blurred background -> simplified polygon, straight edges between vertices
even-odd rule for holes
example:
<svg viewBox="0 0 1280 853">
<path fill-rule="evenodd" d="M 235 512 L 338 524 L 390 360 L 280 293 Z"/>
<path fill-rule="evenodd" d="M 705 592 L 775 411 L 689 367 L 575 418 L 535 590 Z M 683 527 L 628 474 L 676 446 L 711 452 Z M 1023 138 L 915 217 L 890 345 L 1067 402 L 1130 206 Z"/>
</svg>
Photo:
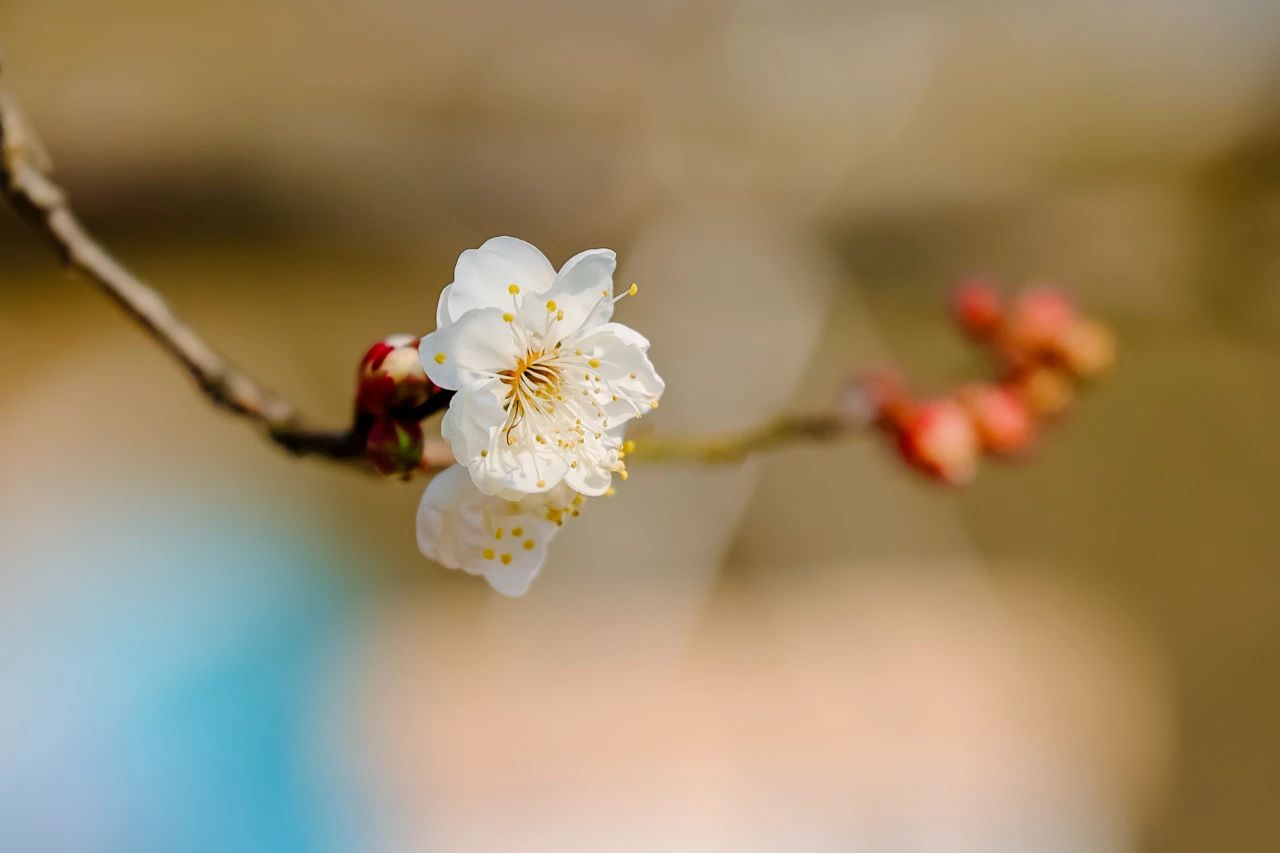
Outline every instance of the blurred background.
<svg viewBox="0 0 1280 853">
<path fill-rule="evenodd" d="M 422 483 L 385 482 L 286 456 L 200 399 L 185 375 L 95 290 L 62 274 L 45 246 L 8 209 L 0 214 L 0 849 L 18 851 L 818 850 L 823 851 L 1273 851 L 1280 842 L 1280 450 L 1280 7 L 1272 0 L 1129 0 L 938 2 L 331 2 L 176 4 L 147 0 L 7 1 L 0 7 L 5 89 L 21 99 L 89 226 L 215 344 L 322 423 L 345 423 L 360 355 L 385 333 L 426 333 L 458 252 L 500 233 L 532 240 L 557 264 L 588 246 L 618 249 L 621 279 L 642 284 L 619 316 L 648 335 L 669 391 L 651 426 L 672 433 L 745 427 L 789 408 L 822 408 L 846 375 L 891 360 L 940 387 L 983 369 L 942 313 L 949 284 L 968 272 L 1064 284 L 1121 332 L 1121 365 L 1023 465 L 988 465 L 968 489 L 939 489 L 906 470 L 877 441 L 789 449 L 731 469 L 645 467 L 562 535 L 531 594 L 513 602 L 418 555 L 412 530 Z"/>
</svg>

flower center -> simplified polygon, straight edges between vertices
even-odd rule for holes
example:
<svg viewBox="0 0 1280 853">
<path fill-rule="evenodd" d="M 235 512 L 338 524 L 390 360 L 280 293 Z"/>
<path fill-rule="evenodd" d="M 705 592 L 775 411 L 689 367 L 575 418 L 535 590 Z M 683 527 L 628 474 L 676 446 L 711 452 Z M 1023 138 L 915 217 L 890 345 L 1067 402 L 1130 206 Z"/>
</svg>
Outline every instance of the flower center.
<svg viewBox="0 0 1280 853">
<path fill-rule="evenodd" d="M 530 413 L 545 416 L 554 411 L 554 400 L 561 397 L 563 378 L 562 369 L 555 363 L 556 353 L 548 354 L 539 349 L 529 351 L 519 359 L 514 369 L 500 371 L 501 380 L 508 387 L 505 405 L 507 417 L 504 429 L 508 446 L 517 442 L 513 432 Z"/>
</svg>

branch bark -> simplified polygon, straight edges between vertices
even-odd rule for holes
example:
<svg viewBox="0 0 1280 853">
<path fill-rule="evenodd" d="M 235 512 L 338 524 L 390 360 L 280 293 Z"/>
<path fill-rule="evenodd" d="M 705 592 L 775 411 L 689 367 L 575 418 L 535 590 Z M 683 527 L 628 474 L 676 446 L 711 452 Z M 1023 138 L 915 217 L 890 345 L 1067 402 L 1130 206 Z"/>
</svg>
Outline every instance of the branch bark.
<svg viewBox="0 0 1280 853">
<path fill-rule="evenodd" d="M 222 356 L 191 327 L 177 317 L 163 298 L 114 258 L 85 229 L 72 210 L 65 192 L 52 178 L 52 163 L 12 97 L 0 98 L 0 192 L 24 220 L 47 239 L 66 268 L 91 280 L 187 370 L 203 394 L 216 406 L 254 423 L 271 441 L 295 456 L 310 455 L 369 468 L 364 459 L 364 443 L 370 423 L 358 416 L 350 427 L 342 430 L 313 430 L 304 427 L 295 408 L 286 400 Z M 430 400 L 421 413 L 424 417 L 446 406 L 450 395 L 440 394 Z"/>
</svg>

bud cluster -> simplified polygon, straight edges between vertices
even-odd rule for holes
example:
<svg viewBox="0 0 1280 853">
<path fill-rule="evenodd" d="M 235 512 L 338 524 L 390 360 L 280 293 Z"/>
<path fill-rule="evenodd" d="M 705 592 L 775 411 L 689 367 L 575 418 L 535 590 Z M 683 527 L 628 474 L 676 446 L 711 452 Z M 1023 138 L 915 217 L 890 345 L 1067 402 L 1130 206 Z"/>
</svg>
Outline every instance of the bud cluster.
<svg viewBox="0 0 1280 853">
<path fill-rule="evenodd" d="M 358 418 L 371 422 L 366 434 L 366 454 L 373 466 L 383 474 L 407 477 L 422 465 L 424 439 L 419 409 L 440 389 L 429 380 L 422 366 L 418 351 L 419 337 L 403 334 L 390 336 L 376 343 L 366 353 L 359 364 L 356 403 Z"/>
<path fill-rule="evenodd" d="M 966 280 L 956 288 L 951 305 L 954 319 L 970 339 L 988 349 L 994 357 L 995 375 L 991 380 L 969 383 L 940 396 L 916 397 L 902 376 L 886 371 L 868 374 L 848 387 L 840 403 L 844 418 L 876 425 L 893 440 L 900 456 L 913 467 L 940 482 L 959 484 L 973 479 L 982 456 L 1011 458 L 1023 455 L 1032 447 L 1044 420 L 1064 413 L 1073 402 L 1078 384 L 1101 377 L 1112 365 L 1115 355 L 1115 336 L 1104 323 L 1081 314 L 1066 294 L 1055 288 L 1040 286 L 1024 288 L 1008 298 L 988 280 Z"/>
</svg>

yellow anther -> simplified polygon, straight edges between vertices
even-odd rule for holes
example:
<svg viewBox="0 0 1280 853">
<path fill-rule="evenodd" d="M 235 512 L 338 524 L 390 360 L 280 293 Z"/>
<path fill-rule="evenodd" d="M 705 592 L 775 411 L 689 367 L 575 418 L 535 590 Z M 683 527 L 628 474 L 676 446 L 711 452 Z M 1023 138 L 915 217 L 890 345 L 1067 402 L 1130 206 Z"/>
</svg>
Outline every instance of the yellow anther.
<svg viewBox="0 0 1280 853">
<path fill-rule="evenodd" d="M 495 556 L 494 550 L 490 548 L 485 548 L 482 553 L 485 560 L 493 560 Z"/>
<path fill-rule="evenodd" d="M 538 488 L 544 488 L 546 484 L 544 480 L 539 480 L 536 484 Z"/>
<path fill-rule="evenodd" d="M 606 489 L 604 493 L 604 497 L 611 497 L 616 495 L 616 488 L 611 486 Z"/>
<path fill-rule="evenodd" d="M 579 510 L 575 509 L 571 511 L 571 517 L 575 518 L 580 517 L 581 513 Z"/>
<path fill-rule="evenodd" d="M 556 321 L 563 321 L 565 317 L 565 313 L 564 313 L 563 309 L 557 311 L 556 316 Z M 557 348 L 561 345 L 557 342 L 556 346 Z"/>
<path fill-rule="evenodd" d="M 523 535 L 523 527 L 515 527 L 512 531 L 513 535 L 519 537 Z"/>
<path fill-rule="evenodd" d="M 511 283 L 508 288 L 508 292 L 513 295 L 520 293 L 520 288 L 517 284 Z"/>
<path fill-rule="evenodd" d="M 654 401 L 650 403 L 650 408 L 653 409 L 657 409 L 659 405 L 657 401 Z"/>
<path fill-rule="evenodd" d="M 487 450 L 482 449 L 479 454 L 481 458 L 485 458 L 488 454 Z"/>
<path fill-rule="evenodd" d="M 512 555 L 509 553 L 505 553 L 501 555 L 501 562 L 505 565 L 509 565 L 512 561 Z"/>
<path fill-rule="evenodd" d="M 526 539 L 523 544 L 524 550 L 533 550 L 535 546 L 534 541 L 530 539 Z"/>
<path fill-rule="evenodd" d="M 631 453 L 635 451 L 636 447 L 636 443 L 632 439 L 628 439 L 623 442 L 622 448 L 623 452 L 627 453 Z"/>
<path fill-rule="evenodd" d="M 630 378 L 634 380 L 635 379 L 636 379 L 638 375 L 636 372 L 632 372 L 631 374 L 630 372 Z"/>
<path fill-rule="evenodd" d="M 498 528 L 495 532 L 495 540 L 500 540 L 504 537 L 504 532 L 503 528 Z"/>
<path fill-rule="evenodd" d="M 618 473 L 622 480 L 625 481 L 628 479 L 629 475 L 626 470 L 620 470 Z"/>
<path fill-rule="evenodd" d="M 576 507 L 581 505 L 585 503 L 585 499 L 583 495 L 577 493 L 572 501 L 572 505 Z"/>
<path fill-rule="evenodd" d="M 437 352 L 434 359 L 437 364 L 443 364 L 446 360 L 446 354 L 443 352 Z"/>
<path fill-rule="evenodd" d="M 588 361 L 588 365 L 593 368 L 597 368 L 601 365 L 599 359 L 593 358 Z"/>
<path fill-rule="evenodd" d="M 546 304 L 547 311 L 552 313 L 556 312 L 557 308 L 557 303 L 553 300 L 548 300 Z"/>
<path fill-rule="evenodd" d="M 572 460 L 570 464 L 571 469 L 575 469 L 578 467 L 578 463 L 576 460 Z"/>
<path fill-rule="evenodd" d="M 628 295 L 632 296 L 636 296 L 638 292 L 638 287 L 637 283 L 633 282 L 630 286 L 628 290 Z"/>
<path fill-rule="evenodd" d="M 502 314 L 502 318 L 504 321 L 510 323 L 515 319 L 514 314 L 507 312 Z"/>
</svg>

